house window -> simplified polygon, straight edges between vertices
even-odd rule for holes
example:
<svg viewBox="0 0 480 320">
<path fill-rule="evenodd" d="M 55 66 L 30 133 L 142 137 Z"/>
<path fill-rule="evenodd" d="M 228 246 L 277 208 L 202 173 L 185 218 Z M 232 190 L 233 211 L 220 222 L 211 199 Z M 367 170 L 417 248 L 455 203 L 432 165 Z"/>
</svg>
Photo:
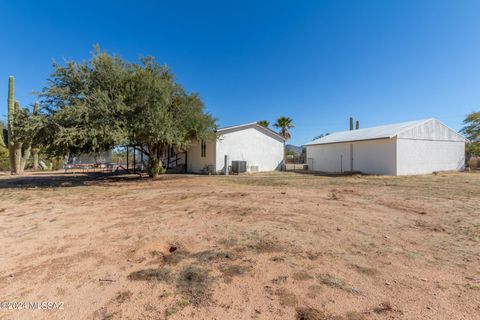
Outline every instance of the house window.
<svg viewBox="0 0 480 320">
<path fill-rule="evenodd" d="M 201 146 L 201 157 L 206 157 L 206 143 L 202 141 Z"/>
</svg>

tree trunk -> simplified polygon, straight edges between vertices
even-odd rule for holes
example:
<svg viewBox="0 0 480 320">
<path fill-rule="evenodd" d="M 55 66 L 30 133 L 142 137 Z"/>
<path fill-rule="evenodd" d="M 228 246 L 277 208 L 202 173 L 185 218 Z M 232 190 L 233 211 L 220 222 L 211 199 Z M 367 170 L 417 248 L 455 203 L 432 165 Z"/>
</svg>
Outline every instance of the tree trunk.
<svg viewBox="0 0 480 320">
<path fill-rule="evenodd" d="M 25 149 L 23 153 L 23 157 L 21 158 L 20 167 L 20 173 L 18 174 L 23 174 L 27 163 L 30 157 L 31 153 L 31 145 L 29 145 L 28 148 Z"/>
<path fill-rule="evenodd" d="M 15 161 L 14 165 L 15 170 L 15 174 L 20 174 L 21 170 L 22 151 L 22 144 L 20 143 L 15 143 L 14 150 L 14 157 L 15 155 L 14 161 Z"/>
<path fill-rule="evenodd" d="M 33 153 L 33 171 L 38 171 L 39 163 L 39 158 L 38 149 L 34 149 L 32 153 Z"/>
<path fill-rule="evenodd" d="M 153 157 L 149 157 L 148 164 L 148 173 L 151 178 L 155 178 L 158 176 L 160 169 L 160 162 L 158 158 L 157 158 L 155 154 Z"/>
</svg>

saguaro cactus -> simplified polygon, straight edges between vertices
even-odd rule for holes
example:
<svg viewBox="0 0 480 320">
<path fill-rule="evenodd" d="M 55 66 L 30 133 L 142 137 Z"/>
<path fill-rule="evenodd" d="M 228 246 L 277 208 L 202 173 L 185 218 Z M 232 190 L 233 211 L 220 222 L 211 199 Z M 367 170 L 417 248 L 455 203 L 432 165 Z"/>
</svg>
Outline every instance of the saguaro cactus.
<svg viewBox="0 0 480 320">
<path fill-rule="evenodd" d="M 350 130 L 354 130 L 353 119 L 353 117 L 350 117 L 350 124 L 349 122 L 350 125 L 349 126 Z"/>
<path fill-rule="evenodd" d="M 8 134 L 7 133 L 8 139 L 8 146 L 9 156 L 10 168 L 11 174 L 14 174 L 16 169 L 15 162 L 15 144 L 13 138 L 13 125 L 15 108 L 14 91 L 14 77 L 10 75 L 9 79 L 8 90 L 8 122 L 7 126 Z"/>
<path fill-rule="evenodd" d="M 15 140 L 14 145 L 14 149 L 15 169 L 15 173 L 17 174 L 21 174 L 22 170 L 21 171 L 22 157 L 22 143 Z M 14 108 L 14 114 L 20 111 L 20 105 L 18 101 L 15 101 Z M 15 138 L 15 132 L 14 131 L 11 138 Z"/>
<path fill-rule="evenodd" d="M 358 119 L 356 122 L 356 126 L 355 128 L 357 131 L 360 127 L 360 126 Z"/>
<path fill-rule="evenodd" d="M 39 150 L 36 146 L 32 151 L 33 157 L 33 169 L 34 171 L 38 171 L 39 163 Z M 37 101 L 34 105 L 33 115 L 38 115 L 39 111 L 39 105 Z"/>
</svg>

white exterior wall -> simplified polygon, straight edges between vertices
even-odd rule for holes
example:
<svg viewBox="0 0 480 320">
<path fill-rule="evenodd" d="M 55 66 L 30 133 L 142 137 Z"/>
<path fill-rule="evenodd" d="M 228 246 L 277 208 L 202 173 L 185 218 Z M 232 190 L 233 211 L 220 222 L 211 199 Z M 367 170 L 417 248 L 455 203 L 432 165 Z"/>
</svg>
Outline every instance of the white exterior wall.
<svg viewBox="0 0 480 320">
<path fill-rule="evenodd" d="M 306 146 L 306 154 L 308 170 L 325 172 L 338 173 L 350 170 L 350 148 L 348 143 L 338 143 L 334 144 L 315 145 Z"/>
<path fill-rule="evenodd" d="M 359 171 L 364 173 L 384 175 L 396 175 L 396 146 L 394 138 L 377 140 L 350 142 L 307 146 L 307 161 L 309 166 L 309 170 L 336 173 L 348 171 Z M 353 168 L 351 168 L 351 157 L 352 155 L 351 150 L 353 150 Z M 313 158 L 313 165 L 310 159 Z"/>
<path fill-rule="evenodd" d="M 436 171 L 463 170 L 465 165 L 465 141 L 440 141 L 416 139 L 403 139 L 399 138 L 397 141 L 397 161 L 398 165 L 397 170 L 397 175 L 422 174 L 431 173 Z"/>
<path fill-rule="evenodd" d="M 271 171 L 280 169 L 283 161 L 284 153 L 284 143 L 278 139 L 276 139 L 254 128 L 247 128 L 247 129 L 225 133 L 220 135 L 217 140 L 216 149 L 216 171 L 221 173 L 224 169 L 224 156 L 229 155 L 230 166 L 232 161 L 247 161 L 247 169 L 253 165 L 258 166 L 259 171 Z"/>
<path fill-rule="evenodd" d="M 201 144 L 197 143 L 193 144 L 187 151 L 187 172 L 193 172 L 198 173 L 203 171 L 207 166 L 211 172 L 215 172 L 215 161 L 216 141 L 206 142 L 206 157 L 201 157 Z"/>
<path fill-rule="evenodd" d="M 354 171 L 358 171 L 371 174 L 388 175 L 395 175 L 397 170 L 396 153 L 396 143 L 395 139 L 380 139 L 382 140 L 361 141 L 353 143 Z"/>
<path fill-rule="evenodd" d="M 448 141 L 452 141 L 465 142 L 465 138 L 463 137 L 453 130 L 449 128 L 436 119 L 432 119 L 422 124 L 401 132 L 397 136 L 398 138 L 413 139 L 429 140 Z"/>
</svg>

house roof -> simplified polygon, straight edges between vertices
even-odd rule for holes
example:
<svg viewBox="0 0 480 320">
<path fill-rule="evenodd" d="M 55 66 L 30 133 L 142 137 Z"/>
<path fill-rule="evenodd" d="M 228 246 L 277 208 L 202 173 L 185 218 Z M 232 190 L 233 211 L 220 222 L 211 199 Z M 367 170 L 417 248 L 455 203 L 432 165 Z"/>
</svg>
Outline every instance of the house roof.
<svg viewBox="0 0 480 320">
<path fill-rule="evenodd" d="M 260 131 L 270 135 L 272 135 L 276 138 L 285 141 L 285 138 L 276 132 L 269 128 L 260 125 L 256 122 L 252 122 L 250 123 L 242 124 L 238 125 L 218 128 L 216 132 L 219 134 L 237 131 L 244 130 L 250 128 L 255 128 Z"/>
<path fill-rule="evenodd" d="M 335 143 L 346 142 L 392 138 L 405 131 L 435 119 L 433 118 L 413 121 L 394 124 L 380 126 L 348 131 L 336 132 L 312 141 L 305 144 L 306 146 L 311 145 L 328 144 Z"/>
</svg>

